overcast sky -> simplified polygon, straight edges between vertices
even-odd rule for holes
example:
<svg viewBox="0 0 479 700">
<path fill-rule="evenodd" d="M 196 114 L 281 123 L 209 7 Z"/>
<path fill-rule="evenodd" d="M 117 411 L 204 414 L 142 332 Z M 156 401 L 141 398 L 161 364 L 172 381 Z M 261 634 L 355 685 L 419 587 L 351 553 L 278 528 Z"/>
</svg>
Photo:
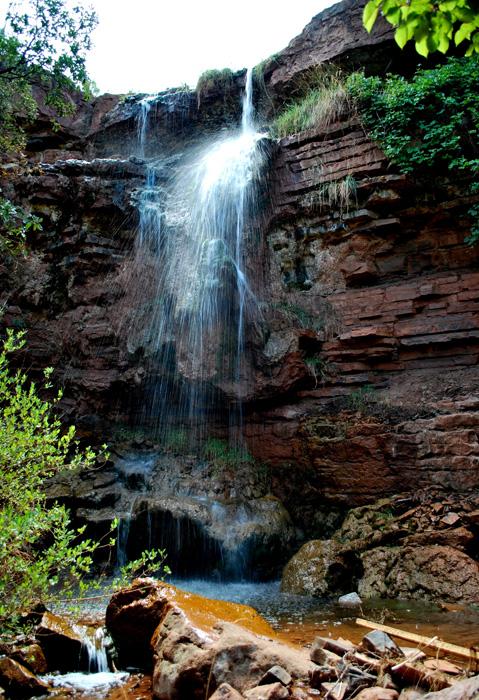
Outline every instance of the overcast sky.
<svg viewBox="0 0 479 700">
<path fill-rule="evenodd" d="M 194 85 L 199 75 L 206 69 L 228 67 L 236 69 L 256 64 L 286 46 L 293 37 L 297 35 L 315 14 L 334 3 L 330 0 L 183 0 L 91 0 L 83 4 L 93 5 L 99 17 L 99 25 L 93 35 L 94 47 L 88 58 L 89 73 L 102 92 L 124 93 L 129 91 L 149 93 L 184 84 Z M 8 0 L 0 0 L 0 19 L 9 3 Z"/>
</svg>

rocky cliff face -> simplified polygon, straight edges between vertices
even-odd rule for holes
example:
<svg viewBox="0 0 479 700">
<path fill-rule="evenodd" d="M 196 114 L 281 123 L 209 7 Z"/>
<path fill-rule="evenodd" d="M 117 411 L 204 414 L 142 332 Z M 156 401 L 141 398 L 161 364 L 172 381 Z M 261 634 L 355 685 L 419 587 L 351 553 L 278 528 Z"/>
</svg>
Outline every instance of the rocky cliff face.
<svg viewBox="0 0 479 700">
<path fill-rule="evenodd" d="M 259 241 L 250 270 L 257 278 L 263 321 L 249 332 L 248 348 L 251 358 L 245 396 L 245 435 L 253 455 L 270 468 L 272 492 L 284 502 L 296 525 L 312 537 L 331 532 L 343 510 L 371 502 L 384 495 L 429 488 L 468 493 L 479 486 L 479 405 L 478 386 L 479 298 L 478 251 L 463 243 L 471 225 L 466 213 L 471 204 L 461 183 L 441 177 L 427 184 L 399 174 L 367 136 L 354 114 L 344 114 L 340 121 L 321 131 L 287 138 L 271 147 L 270 189 Z M 1 173 L 3 194 L 27 205 L 44 217 L 44 228 L 25 260 L 4 262 L 0 268 L 4 325 L 28 329 L 27 345 L 20 361 L 36 376 L 46 365 L 54 365 L 56 381 L 64 387 L 63 411 L 92 439 L 115 441 L 118 431 L 141 421 L 141 403 L 148 380 L 147 350 L 125 321 L 141 311 L 131 294 L 132 252 L 139 218 L 135 198 L 145 179 L 145 161 L 138 151 L 139 98 L 122 103 L 111 95 L 82 106 L 75 120 L 65 121 L 58 136 L 48 133 L 44 113 L 30 136 L 28 163 L 4 163 Z M 166 187 L 195 145 L 238 119 L 244 74 L 237 75 L 225 94 L 170 91 L 155 98 L 147 123 L 147 155 L 161 160 L 160 184 Z M 286 94 L 293 78 L 322 61 L 332 59 L 383 63 L 392 46 L 386 26 L 370 37 L 360 30 L 360 4 L 346 1 L 316 17 L 267 70 L 266 78 L 277 101 Z M 75 501 L 77 509 L 116 507 L 107 478 L 105 501 L 91 502 L 88 495 Z M 141 283 L 148 289 L 147 273 Z"/>
</svg>

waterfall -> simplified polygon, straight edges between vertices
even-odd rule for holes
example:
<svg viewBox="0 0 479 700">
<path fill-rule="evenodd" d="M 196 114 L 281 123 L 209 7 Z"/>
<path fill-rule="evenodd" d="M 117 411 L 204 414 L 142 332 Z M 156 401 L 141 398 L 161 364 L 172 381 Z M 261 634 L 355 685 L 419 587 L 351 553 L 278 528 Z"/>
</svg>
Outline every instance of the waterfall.
<svg viewBox="0 0 479 700">
<path fill-rule="evenodd" d="M 154 95 L 149 95 L 141 100 L 139 104 L 140 106 L 139 112 L 137 116 L 137 134 L 141 157 L 145 155 L 145 144 L 148 121 L 148 116 L 151 109 L 151 105 L 156 96 Z"/>
<path fill-rule="evenodd" d="M 109 668 L 106 648 L 104 642 L 104 629 L 100 627 L 95 629 L 93 633 L 89 633 L 89 630 L 85 635 L 82 644 L 82 650 L 87 658 L 88 672 L 91 673 L 99 673 L 108 672 Z"/>
<path fill-rule="evenodd" d="M 266 154 L 260 144 L 265 136 L 254 129 L 252 69 L 247 71 L 240 129 L 209 144 L 179 167 L 176 179 L 169 188 L 160 188 L 158 174 L 161 163 L 149 163 L 145 186 L 138 196 L 140 223 L 136 247 L 137 283 L 145 289 L 149 285 L 151 297 L 150 314 L 142 330 L 150 358 L 150 391 L 145 406 L 144 420 L 156 422 L 160 429 L 180 423 L 186 426 L 189 433 L 203 432 L 220 394 L 229 406 L 231 423 L 239 422 L 237 415 L 241 397 L 245 328 L 248 313 L 254 313 L 256 302 L 245 269 L 245 241 L 256 199 L 256 187 Z M 146 97 L 141 103 L 138 132 L 140 147 L 144 152 L 147 117 L 150 103 Z"/>
</svg>

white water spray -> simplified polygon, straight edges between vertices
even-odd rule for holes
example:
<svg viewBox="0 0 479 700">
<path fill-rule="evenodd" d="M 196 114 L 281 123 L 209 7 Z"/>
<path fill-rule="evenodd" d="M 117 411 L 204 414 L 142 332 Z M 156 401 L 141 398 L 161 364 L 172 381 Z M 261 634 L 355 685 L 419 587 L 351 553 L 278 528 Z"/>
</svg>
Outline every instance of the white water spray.
<svg viewBox="0 0 479 700">
<path fill-rule="evenodd" d="M 146 185 L 139 198 L 140 228 L 137 243 L 137 257 L 154 270 L 155 298 L 148 331 L 150 352 L 157 363 L 149 410 L 164 425 L 175 403 L 177 415 L 188 421 L 190 427 L 203 424 L 212 404 L 211 386 L 224 386 L 233 403 L 240 404 L 232 398 L 241 383 L 245 322 L 249 310 L 254 308 L 255 300 L 246 275 L 244 256 L 250 218 L 256 204 L 256 187 L 265 155 L 260 142 L 265 136 L 255 130 L 254 120 L 252 70 L 247 71 L 240 131 L 212 143 L 182 169 L 167 198 L 157 185 L 154 164 L 149 167 Z M 140 147 L 143 151 L 149 101 L 141 101 L 145 116 L 139 134 Z"/>
</svg>

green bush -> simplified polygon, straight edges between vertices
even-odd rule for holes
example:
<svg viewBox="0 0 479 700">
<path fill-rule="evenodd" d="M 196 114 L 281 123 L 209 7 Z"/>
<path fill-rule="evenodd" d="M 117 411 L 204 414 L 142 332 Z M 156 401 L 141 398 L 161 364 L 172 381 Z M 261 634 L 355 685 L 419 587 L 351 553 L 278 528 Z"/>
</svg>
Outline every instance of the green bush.
<svg viewBox="0 0 479 700">
<path fill-rule="evenodd" d="M 409 80 L 401 76 L 391 75 L 384 79 L 377 77 L 367 77 L 358 72 L 348 78 L 347 87 L 356 102 L 362 121 L 373 139 L 380 145 L 386 156 L 404 172 L 426 177 L 451 172 L 461 175 L 467 180 L 477 176 L 479 169 L 479 150 L 478 146 L 479 126 L 479 57 L 454 58 L 434 69 L 421 69 Z M 479 228 L 475 225 L 470 239 L 479 237 Z M 476 217 L 477 211 L 471 209 L 470 214 Z"/>
<path fill-rule="evenodd" d="M 73 425 L 65 430 L 52 411 L 61 397 L 61 391 L 52 402 L 41 400 L 34 384 L 28 382 L 26 374 L 10 371 L 8 355 L 24 345 L 23 332 L 16 334 L 10 330 L 0 352 L 0 628 L 15 627 L 21 614 L 39 602 L 47 602 L 59 595 L 63 598 L 71 596 L 80 588 L 93 585 L 84 578 L 91 573 L 94 552 L 103 544 L 83 537 L 85 528 L 73 529 L 67 510 L 58 504 L 48 507 L 44 487 L 45 481 L 56 474 L 94 466 L 97 456 L 89 447 L 80 451 Z M 145 568 L 159 570 L 166 555 L 161 550 L 143 553 L 138 561 L 128 564 L 123 573 L 127 576 Z M 49 388 L 48 379 L 51 373 L 50 369 L 45 371 L 45 388 Z M 106 546 L 113 547 L 115 541 L 107 536 Z M 118 523 L 111 522 L 111 533 Z M 124 575 L 117 583 L 125 581 Z"/>
<path fill-rule="evenodd" d="M 40 217 L 30 214 L 17 205 L 15 205 L 9 200 L 0 197 L 0 252 L 4 254 L 16 255 L 24 251 L 27 233 L 31 231 L 37 232 L 42 230 L 42 225 Z"/>
<path fill-rule="evenodd" d="M 222 69 L 208 69 L 201 74 L 196 85 L 196 92 L 200 95 L 214 89 L 221 89 L 225 90 L 231 86 L 234 74 L 232 70 L 228 68 Z"/>
<path fill-rule="evenodd" d="M 412 79 L 408 80 L 401 76 L 391 75 L 384 80 L 378 77 L 366 77 L 358 72 L 348 78 L 347 85 L 358 104 L 363 122 L 371 134 L 381 145 L 386 155 L 406 173 L 429 170 L 435 168 L 476 172 L 479 164 L 476 146 L 479 132 L 479 57 L 467 59 L 451 59 L 444 65 L 434 69 L 418 70 Z"/>
<path fill-rule="evenodd" d="M 215 438 L 209 438 L 205 443 L 202 451 L 203 455 L 216 469 L 221 468 L 233 468 L 246 463 L 251 464 L 255 461 L 249 452 L 242 446 L 230 446 L 227 441 Z"/>
</svg>

